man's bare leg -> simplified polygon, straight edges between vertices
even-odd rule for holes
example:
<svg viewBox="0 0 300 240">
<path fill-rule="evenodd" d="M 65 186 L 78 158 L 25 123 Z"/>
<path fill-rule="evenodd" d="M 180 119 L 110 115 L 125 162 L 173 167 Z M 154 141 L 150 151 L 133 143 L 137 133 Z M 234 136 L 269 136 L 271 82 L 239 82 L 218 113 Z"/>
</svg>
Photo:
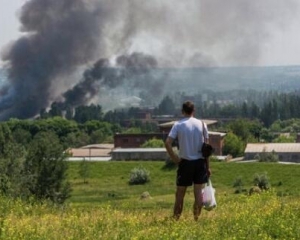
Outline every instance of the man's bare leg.
<svg viewBox="0 0 300 240">
<path fill-rule="evenodd" d="M 204 186 L 204 184 L 194 184 L 194 199 L 195 197 L 193 208 L 194 220 L 197 221 L 201 213 L 203 202 L 202 193 L 202 189 Z"/>
<path fill-rule="evenodd" d="M 183 210 L 184 197 L 186 192 L 187 187 L 183 186 L 177 186 L 175 197 L 174 212 L 174 213 L 173 217 L 177 220 L 179 219 Z"/>
</svg>

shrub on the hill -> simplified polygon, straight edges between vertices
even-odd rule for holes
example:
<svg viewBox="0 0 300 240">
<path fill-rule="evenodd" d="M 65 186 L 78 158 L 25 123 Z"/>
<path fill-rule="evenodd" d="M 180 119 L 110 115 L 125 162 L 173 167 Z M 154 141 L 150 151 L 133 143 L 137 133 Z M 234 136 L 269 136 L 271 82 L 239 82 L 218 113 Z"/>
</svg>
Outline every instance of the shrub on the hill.
<svg viewBox="0 0 300 240">
<path fill-rule="evenodd" d="M 255 156 L 255 160 L 256 159 L 260 162 L 277 162 L 279 161 L 279 157 L 277 153 L 274 151 L 270 152 L 266 152 L 264 149 L 263 152 L 260 153 Z"/>
<path fill-rule="evenodd" d="M 256 174 L 254 177 L 253 181 L 254 185 L 259 187 L 262 190 L 268 190 L 270 186 L 269 179 L 266 173 L 262 174 Z"/>
<path fill-rule="evenodd" d="M 150 172 L 144 168 L 142 167 L 137 167 L 133 169 L 132 168 L 130 175 L 129 184 L 131 185 L 135 185 L 144 184 L 150 181 Z"/>
</svg>

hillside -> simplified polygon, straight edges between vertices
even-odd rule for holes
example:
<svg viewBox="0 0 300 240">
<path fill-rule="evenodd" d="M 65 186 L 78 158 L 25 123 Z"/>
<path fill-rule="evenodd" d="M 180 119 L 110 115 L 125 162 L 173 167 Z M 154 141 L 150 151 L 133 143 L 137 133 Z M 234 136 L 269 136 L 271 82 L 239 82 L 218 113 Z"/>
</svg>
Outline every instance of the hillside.
<svg viewBox="0 0 300 240">
<path fill-rule="evenodd" d="M 172 240 L 193 240 L 204 239 L 208 240 L 257 239 L 300 239 L 299 222 L 300 217 L 299 206 L 299 167 L 276 164 L 244 163 L 212 163 L 213 174 L 212 181 L 216 191 L 217 207 L 211 211 L 203 211 L 198 222 L 194 221 L 192 215 L 193 198 L 192 188 L 189 188 L 185 197 L 184 207 L 181 219 L 177 222 L 171 218 L 174 200 L 175 187 L 174 183 L 175 169 L 162 169 L 163 162 L 126 162 L 91 162 L 89 175 L 87 184 L 78 176 L 79 163 L 70 163 L 69 177 L 73 190 L 69 204 L 62 206 L 54 206 L 46 203 L 24 202 L 19 199 L 15 200 L 0 197 L 1 226 L 0 239 L 50 239 L 66 239 L 83 240 L 97 239 L 110 240 L 115 239 L 134 240 Z M 234 194 L 232 185 L 235 178 L 241 176 L 246 188 L 252 185 L 251 181 L 253 174 L 267 172 L 274 190 L 253 195 L 239 194 Z M 141 164 L 151 172 L 151 182 L 145 185 L 129 185 L 128 181 L 130 170 Z M 146 191 L 152 196 L 148 198 L 141 198 L 141 194 Z"/>
</svg>

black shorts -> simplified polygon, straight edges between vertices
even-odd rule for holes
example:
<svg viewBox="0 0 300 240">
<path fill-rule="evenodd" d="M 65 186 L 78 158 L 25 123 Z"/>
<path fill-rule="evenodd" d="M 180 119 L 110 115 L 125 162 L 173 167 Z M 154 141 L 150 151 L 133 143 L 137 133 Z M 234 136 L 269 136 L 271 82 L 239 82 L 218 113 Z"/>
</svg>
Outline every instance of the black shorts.
<svg viewBox="0 0 300 240">
<path fill-rule="evenodd" d="M 179 186 L 190 186 L 193 184 L 203 184 L 207 182 L 208 180 L 207 168 L 206 164 L 206 160 L 202 159 L 196 160 L 188 160 L 182 159 L 179 164 L 178 166 L 177 173 L 177 178 L 176 185 Z"/>
</svg>

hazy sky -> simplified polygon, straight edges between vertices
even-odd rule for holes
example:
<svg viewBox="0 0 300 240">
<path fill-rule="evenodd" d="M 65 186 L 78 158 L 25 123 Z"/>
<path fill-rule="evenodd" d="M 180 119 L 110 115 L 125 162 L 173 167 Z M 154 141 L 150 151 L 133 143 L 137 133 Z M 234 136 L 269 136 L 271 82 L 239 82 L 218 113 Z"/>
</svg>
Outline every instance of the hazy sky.
<svg viewBox="0 0 300 240">
<path fill-rule="evenodd" d="M 6 44 L 12 40 L 17 38 L 19 33 L 19 27 L 20 25 L 17 16 L 17 14 L 25 0 L 1 0 L 0 3 L 0 48 L 2 49 Z"/>
<path fill-rule="evenodd" d="M 276 21 L 277 27 L 271 26 L 267 33 L 268 37 L 262 44 L 260 52 L 259 60 L 252 64 L 257 65 L 300 65 L 300 33 L 299 29 L 300 23 L 300 12 L 297 0 L 295 0 L 296 5 L 289 5 L 291 1 L 286 2 L 286 6 L 289 10 L 284 12 L 286 13 L 281 15 L 281 9 L 277 9 L 276 15 L 278 14 Z M 18 38 L 20 24 L 17 17 L 21 7 L 27 0 L 0 0 L 0 50 L 3 50 L 10 41 Z M 285 8 L 285 0 L 273 0 L 268 2 L 271 4 L 276 3 L 279 8 Z M 224 47 L 224 43 L 218 46 L 216 43 L 212 51 L 218 51 Z M 135 45 L 139 51 L 143 48 L 143 44 L 136 43 Z M 237 23 L 232 22 L 232 32 L 235 28 Z M 225 58 L 222 58 L 219 63 L 220 66 Z M 221 12 L 224 6 L 220 6 L 219 12 Z M 268 9 L 262 9 L 262 11 L 268 13 Z M 211 2 L 215 4 L 219 1 L 213 0 Z M 255 21 L 256 16 L 253 16 L 253 21 Z M 240 0 L 240 2 L 245 2 L 245 0 Z M 247 23 L 249 23 L 249 19 L 247 19 Z M 230 47 L 234 49 L 234 45 Z M 245 55 L 249 55 L 249 53 L 245 53 Z M 145 42 L 145 39 L 140 40 Z M 228 2 L 223 1 L 224 4 Z M 266 8 L 267 4 L 263 6 Z"/>
</svg>

